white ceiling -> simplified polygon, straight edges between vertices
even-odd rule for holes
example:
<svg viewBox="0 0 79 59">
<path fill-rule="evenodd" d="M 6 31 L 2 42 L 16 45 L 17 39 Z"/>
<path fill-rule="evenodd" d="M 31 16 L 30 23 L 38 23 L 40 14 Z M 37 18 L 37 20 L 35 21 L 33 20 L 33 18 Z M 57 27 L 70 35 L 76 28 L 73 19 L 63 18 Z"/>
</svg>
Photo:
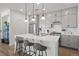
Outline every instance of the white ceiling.
<svg viewBox="0 0 79 59">
<path fill-rule="evenodd" d="M 1 12 L 7 9 L 16 9 L 14 10 L 24 9 L 25 7 L 24 8 L 25 4 L 21 3 L 0 3 L 0 12 Z"/>
<path fill-rule="evenodd" d="M 49 12 L 62 9 L 74 6 L 78 5 L 75 3 L 45 3 L 44 5 L 46 10 L 44 11 Z M 25 5 L 24 3 L 0 3 L 0 12 L 1 12 L 7 9 L 14 9 L 20 11 L 18 10 L 23 9 L 22 13 L 23 12 L 26 13 L 24 11 L 26 10 Z M 33 6 L 32 5 L 34 4 L 30 3 L 27 3 L 28 14 L 32 13 L 33 11 Z M 42 10 L 42 4 L 40 3 L 39 5 L 35 3 L 35 13 L 37 9 L 40 10 L 39 12 L 43 11 Z"/>
</svg>

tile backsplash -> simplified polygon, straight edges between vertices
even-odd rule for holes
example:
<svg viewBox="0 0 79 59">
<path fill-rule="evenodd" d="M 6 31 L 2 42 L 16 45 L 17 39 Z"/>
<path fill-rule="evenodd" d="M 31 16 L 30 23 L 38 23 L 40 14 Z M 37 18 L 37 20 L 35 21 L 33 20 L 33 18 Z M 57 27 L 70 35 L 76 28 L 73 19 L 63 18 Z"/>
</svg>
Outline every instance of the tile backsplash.
<svg viewBox="0 0 79 59">
<path fill-rule="evenodd" d="M 53 27 L 50 32 L 56 31 L 54 32 L 60 32 L 65 35 L 79 35 L 79 28 L 62 28 L 62 26 L 61 25 L 57 25 Z M 65 29 L 65 31 L 62 31 L 62 29 Z"/>
</svg>

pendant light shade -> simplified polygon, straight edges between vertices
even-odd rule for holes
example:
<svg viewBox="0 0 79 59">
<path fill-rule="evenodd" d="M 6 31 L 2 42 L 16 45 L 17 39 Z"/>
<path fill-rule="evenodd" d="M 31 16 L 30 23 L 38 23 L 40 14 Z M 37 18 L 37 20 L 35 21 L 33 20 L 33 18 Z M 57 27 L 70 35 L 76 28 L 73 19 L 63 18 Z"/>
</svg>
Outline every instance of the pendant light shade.
<svg viewBox="0 0 79 59">
<path fill-rule="evenodd" d="M 25 18 L 25 22 L 28 22 L 28 20 L 29 19 Z"/>
<path fill-rule="evenodd" d="M 45 20 L 45 16 L 43 14 L 41 18 L 43 20 Z"/>
<path fill-rule="evenodd" d="M 43 20 L 45 20 L 45 17 L 43 16 L 40 18 Z"/>
<path fill-rule="evenodd" d="M 44 20 L 45 20 L 44 10 L 45 12 L 44 4 L 42 4 L 42 15 L 41 19 Z"/>
<path fill-rule="evenodd" d="M 33 14 L 32 21 L 35 21 L 34 12 L 34 2 L 33 4 Z"/>
<path fill-rule="evenodd" d="M 32 21 L 35 21 L 35 18 L 32 18 Z"/>
<path fill-rule="evenodd" d="M 28 22 L 27 11 L 27 4 L 25 4 L 25 22 Z"/>
</svg>

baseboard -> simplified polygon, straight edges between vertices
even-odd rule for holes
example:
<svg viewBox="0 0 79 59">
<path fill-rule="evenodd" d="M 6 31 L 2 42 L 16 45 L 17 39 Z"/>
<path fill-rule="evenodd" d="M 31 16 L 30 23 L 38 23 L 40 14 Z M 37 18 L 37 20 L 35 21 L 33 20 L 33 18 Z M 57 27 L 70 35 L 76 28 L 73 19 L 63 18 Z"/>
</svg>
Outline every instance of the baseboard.
<svg viewBox="0 0 79 59">
<path fill-rule="evenodd" d="M 79 49 L 70 47 L 63 46 L 59 46 L 62 47 L 71 49 L 78 50 L 79 52 Z"/>
<path fill-rule="evenodd" d="M 79 47 L 78 50 L 79 52 Z"/>
</svg>

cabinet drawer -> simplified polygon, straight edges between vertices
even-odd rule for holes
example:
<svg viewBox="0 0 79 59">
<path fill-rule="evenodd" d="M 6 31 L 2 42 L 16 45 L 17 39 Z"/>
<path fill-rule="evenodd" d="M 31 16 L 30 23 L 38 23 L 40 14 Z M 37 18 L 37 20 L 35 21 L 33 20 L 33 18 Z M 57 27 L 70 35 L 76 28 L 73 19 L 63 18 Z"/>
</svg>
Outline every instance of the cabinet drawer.
<svg viewBox="0 0 79 59">
<path fill-rule="evenodd" d="M 70 42 L 70 47 L 74 48 L 78 48 L 78 47 L 77 43 L 73 42 L 71 44 Z"/>
<path fill-rule="evenodd" d="M 61 41 L 61 46 L 64 46 L 72 48 L 78 48 L 79 47 L 78 44 L 79 46 L 78 42 L 79 38 L 78 36 L 70 35 L 65 35 L 67 36 L 62 36 Z"/>
</svg>

